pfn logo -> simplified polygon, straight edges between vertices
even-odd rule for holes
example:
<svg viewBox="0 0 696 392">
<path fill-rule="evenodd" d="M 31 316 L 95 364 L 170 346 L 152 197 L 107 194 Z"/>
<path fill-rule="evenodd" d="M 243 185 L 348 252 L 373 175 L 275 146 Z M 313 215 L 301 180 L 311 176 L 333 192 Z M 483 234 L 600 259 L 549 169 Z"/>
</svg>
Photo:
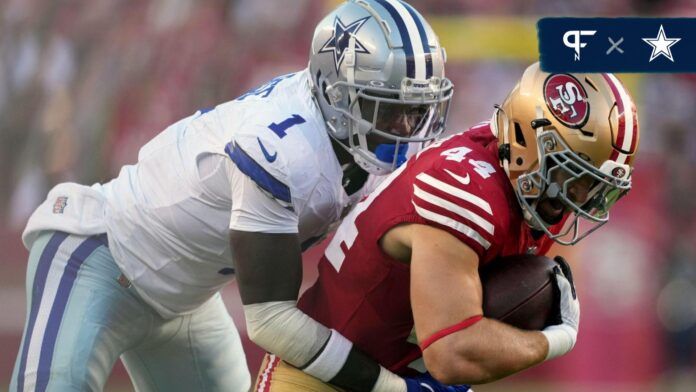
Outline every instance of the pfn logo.
<svg viewBox="0 0 696 392">
<path fill-rule="evenodd" d="M 596 30 L 570 30 L 565 33 L 563 37 L 563 41 L 565 46 L 575 50 L 575 61 L 580 61 L 580 49 L 586 47 L 588 43 L 580 41 L 582 36 L 593 36 L 596 32 Z"/>
</svg>

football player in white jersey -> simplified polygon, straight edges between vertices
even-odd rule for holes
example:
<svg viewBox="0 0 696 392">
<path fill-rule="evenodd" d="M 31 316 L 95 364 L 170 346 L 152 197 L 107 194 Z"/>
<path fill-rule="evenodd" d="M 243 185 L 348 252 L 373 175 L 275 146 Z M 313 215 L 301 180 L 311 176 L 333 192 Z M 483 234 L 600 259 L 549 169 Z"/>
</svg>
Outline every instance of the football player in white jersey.
<svg viewBox="0 0 696 392">
<path fill-rule="evenodd" d="M 399 0 L 354 0 L 342 4 L 319 24 L 314 35 L 308 70 L 278 77 L 230 102 L 199 112 L 172 125 L 141 148 L 137 164 L 123 167 L 117 179 L 89 187 L 71 183 L 57 185 L 30 218 L 22 238 L 30 252 L 27 279 L 27 319 L 9 390 L 101 390 L 116 360 L 121 357 L 137 390 L 187 391 L 204 390 L 247 391 L 251 381 L 238 333 L 220 298 L 219 289 L 233 277 L 237 277 L 251 340 L 314 377 L 347 389 L 399 391 L 416 388 L 445 388 L 426 378 L 407 383 L 352 347 L 352 343 L 295 308 L 301 277 L 301 250 L 323 237 L 351 206 L 379 181 L 374 175 L 388 174 L 404 161 L 408 144 L 432 140 L 443 130 L 453 86 L 444 76 L 445 54 L 431 28 L 413 8 Z"/>
</svg>

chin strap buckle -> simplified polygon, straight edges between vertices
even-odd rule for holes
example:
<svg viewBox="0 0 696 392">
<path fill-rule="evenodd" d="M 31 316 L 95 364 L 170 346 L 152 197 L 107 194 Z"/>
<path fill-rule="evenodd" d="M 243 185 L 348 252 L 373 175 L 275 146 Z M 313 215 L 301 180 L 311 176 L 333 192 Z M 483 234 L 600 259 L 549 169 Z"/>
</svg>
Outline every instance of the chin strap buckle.
<svg viewBox="0 0 696 392">
<path fill-rule="evenodd" d="M 498 154 L 499 160 L 505 162 L 505 161 L 509 162 L 510 160 L 510 145 L 508 144 L 501 144 L 498 149 Z"/>
<path fill-rule="evenodd" d="M 535 129 L 543 127 L 552 125 L 551 121 L 545 118 L 540 118 L 532 120 L 530 124 L 533 129 Z"/>
</svg>

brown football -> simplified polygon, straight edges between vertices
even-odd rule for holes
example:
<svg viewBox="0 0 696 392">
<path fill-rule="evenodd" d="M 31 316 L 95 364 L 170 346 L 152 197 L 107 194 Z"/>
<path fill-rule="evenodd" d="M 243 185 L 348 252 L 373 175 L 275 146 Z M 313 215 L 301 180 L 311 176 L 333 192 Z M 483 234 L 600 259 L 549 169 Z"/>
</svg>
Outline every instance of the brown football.
<svg viewBox="0 0 696 392">
<path fill-rule="evenodd" d="M 495 259 L 480 269 L 480 276 L 483 288 L 483 310 L 486 317 L 493 318 L 522 329 L 531 330 L 540 330 L 549 325 L 555 315 L 554 310 L 558 294 L 554 287 L 553 268 L 558 264 L 549 257 L 529 255 L 517 255 Z"/>
</svg>

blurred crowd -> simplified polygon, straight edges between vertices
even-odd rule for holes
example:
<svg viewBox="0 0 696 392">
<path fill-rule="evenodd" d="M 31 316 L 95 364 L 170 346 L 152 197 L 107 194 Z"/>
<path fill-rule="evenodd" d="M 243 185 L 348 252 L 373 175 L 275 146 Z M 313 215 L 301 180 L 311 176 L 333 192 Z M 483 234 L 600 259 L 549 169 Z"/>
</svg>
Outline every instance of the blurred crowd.
<svg viewBox="0 0 696 392">
<path fill-rule="evenodd" d="M 54 184 L 64 181 L 91 183 L 113 178 L 122 165 L 136 162 L 138 148 L 170 123 L 203 108 L 227 101 L 273 76 L 305 67 L 314 24 L 338 1 L 316 0 L 120 0 L 92 1 L 5 0 L 0 17 L 0 224 L 19 233 L 27 218 Z M 636 279 L 651 279 L 648 295 L 661 340 L 662 367 L 689 373 L 696 369 L 696 200 L 696 132 L 690 128 L 696 124 L 696 77 L 681 75 L 646 75 L 632 86 L 639 105 L 642 135 L 638 169 L 643 171 L 637 197 L 646 201 L 618 211 L 619 218 L 633 214 L 642 218 L 624 221 L 650 241 L 650 267 Z M 410 2 L 427 16 L 526 15 L 532 18 L 543 15 L 696 15 L 694 1 L 624 0 L 524 1 L 502 0 L 415 0 Z M 458 130 L 488 118 L 493 103 L 500 102 L 528 64 L 522 61 L 493 60 L 448 63 L 448 74 L 457 85 L 449 126 Z M 607 275 L 623 273 L 618 266 L 636 269 L 629 259 L 605 270 Z M 634 253 L 617 251 L 616 258 L 640 257 Z"/>
<path fill-rule="evenodd" d="M 83 1 L 7 0 L 0 21 L 0 190 L 0 219 L 20 226 L 48 188 L 57 182 L 71 180 L 86 182 L 105 180 L 115 175 L 120 166 L 134 161 L 138 147 L 169 123 L 200 108 L 226 101 L 274 74 L 305 66 L 308 43 L 315 23 L 334 2 L 323 0 L 221 0 Z M 455 0 L 415 1 L 411 2 L 428 15 L 496 14 L 501 15 L 589 14 L 616 15 L 657 10 L 666 14 L 688 7 L 688 2 L 645 0 L 591 1 L 587 0 L 562 1 Z M 483 72 L 495 79 L 514 80 L 518 67 L 512 67 L 512 72 L 473 64 L 474 72 Z M 465 89 L 476 92 L 487 87 L 472 77 Z"/>
<path fill-rule="evenodd" d="M 324 12 L 324 1 L 293 0 L 293 7 L 267 7 L 268 3 L 250 0 L 234 1 L 61 1 L 19 0 L 6 3 L 0 24 L 0 161 L 0 217 L 20 226 L 48 188 L 57 182 L 69 180 L 91 182 L 111 178 L 122 164 L 134 162 L 138 147 L 169 123 L 196 110 L 228 100 L 268 76 L 304 65 L 314 23 Z"/>
</svg>

